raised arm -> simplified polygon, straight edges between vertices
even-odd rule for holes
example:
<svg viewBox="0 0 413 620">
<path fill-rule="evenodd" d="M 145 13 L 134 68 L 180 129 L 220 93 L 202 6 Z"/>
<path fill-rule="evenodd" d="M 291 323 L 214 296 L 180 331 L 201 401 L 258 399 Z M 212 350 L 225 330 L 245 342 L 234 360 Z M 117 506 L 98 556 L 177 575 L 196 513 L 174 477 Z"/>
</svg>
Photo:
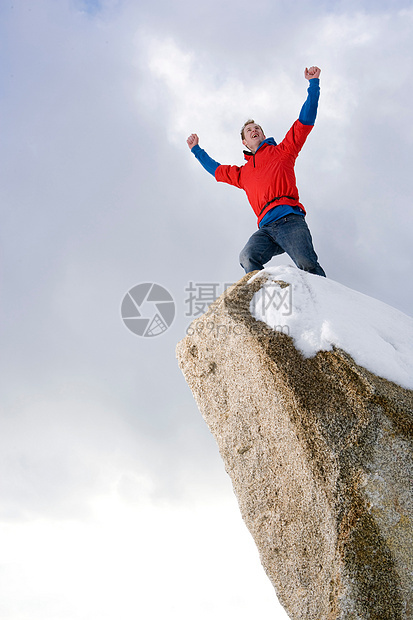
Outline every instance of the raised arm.
<svg viewBox="0 0 413 620">
<path fill-rule="evenodd" d="M 320 95 L 319 78 L 321 71 L 318 67 L 314 66 L 305 69 L 304 75 L 307 80 L 309 80 L 308 95 L 306 100 L 300 112 L 299 121 L 304 125 L 314 125 L 317 113 L 319 96 Z"/>
<path fill-rule="evenodd" d="M 215 177 L 215 173 L 216 169 L 221 165 L 211 158 L 199 145 L 199 139 L 197 134 L 191 134 L 187 139 L 187 144 L 191 151 L 207 172 L 208 172 Z"/>
</svg>

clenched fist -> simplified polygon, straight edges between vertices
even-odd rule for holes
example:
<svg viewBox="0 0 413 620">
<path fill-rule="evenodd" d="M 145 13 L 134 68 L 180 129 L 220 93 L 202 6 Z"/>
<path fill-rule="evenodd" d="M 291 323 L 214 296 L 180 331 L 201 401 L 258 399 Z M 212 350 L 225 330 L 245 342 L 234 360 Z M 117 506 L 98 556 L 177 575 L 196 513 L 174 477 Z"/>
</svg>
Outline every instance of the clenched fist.
<svg viewBox="0 0 413 620">
<path fill-rule="evenodd" d="M 304 74 L 306 79 L 309 80 L 315 78 L 319 78 L 321 71 L 321 69 L 315 66 L 313 66 L 308 69 L 309 68 L 306 68 Z"/>
<path fill-rule="evenodd" d="M 187 139 L 187 143 L 189 148 L 192 149 L 195 145 L 199 144 L 199 139 L 197 135 L 198 134 L 191 134 Z"/>
</svg>

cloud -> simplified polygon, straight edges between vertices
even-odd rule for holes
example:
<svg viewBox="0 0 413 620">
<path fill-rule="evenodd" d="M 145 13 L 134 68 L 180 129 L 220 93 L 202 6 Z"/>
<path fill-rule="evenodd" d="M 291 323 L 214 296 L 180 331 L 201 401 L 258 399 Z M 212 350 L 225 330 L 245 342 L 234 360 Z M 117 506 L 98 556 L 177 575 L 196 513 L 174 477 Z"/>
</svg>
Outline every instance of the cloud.
<svg viewBox="0 0 413 620">
<path fill-rule="evenodd" d="M 390 203 L 406 204 L 410 191 L 407 171 L 411 148 L 411 128 L 408 119 L 411 95 L 409 78 L 412 58 L 403 51 L 408 48 L 412 29 L 412 11 L 404 8 L 390 10 L 380 6 L 373 12 L 359 9 L 304 16 L 294 26 L 287 64 L 274 67 L 270 60 L 280 53 L 280 41 L 276 38 L 263 41 L 265 52 L 253 71 L 247 64 L 242 72 L 244 56 L 237 61 L 231 53 L 223 66 L 217 60 L 216 50 L 206 56 L 201 32 L 199 45 L 193 49 L 182 39 L 145 34 L 141 59 L 148 71 L 145 75 L 145 93 L 163 92 L 160 121 L 171 144 L 185 149 L 185 138 L 192 130 L 200 134 L 201 144 L 216 160 L 225 163 L 243 163 L 238 133 L 240 125 L 247 116 L 257 117 L 268 133 L 280 140 L 297 114 L 304 99 L 305 84 L 297 67 L 304 60 L 302 50 L 306 49 L 306 60 L 315 58 L 322 69 L 320 110 L 315 130 L 297 162 L 298 180 L 305 202 L 309 207 L 309 217 L 322 232 L 323 262 L 332 276 L 362 290 L 365 286 L 363 274 L 369 274 L 368 293 L 380 297 L 382 287 L 378 281 L 371 285 L 376 262 L 369 250 L 374 246 L 389 248 L 382 260 L 386 265 L 392 253 L 399 251 L 405 256 L 409 251 L 405 242 L 397 249 L 409 225 L 409 214 L 403 209 L 398 209 L 401 226 L 397 226 Z M 398 278 L 398 299 L 386 300 L 407 311 L 403 281 L 409 270 L 405 262 Z M 218 192 L 205 182 L 202 187 L 211 195 L 211 203 L 216 203 Z M 286 12 L 284 22 L 286 27 L 293 15 Z M 348 262 L 348 274 L 342 274 L 344 262 Z M 230 30 L 227 45 L 234 39 Z M 372 243 L 364 243 L 367 234 Z M 272 45 L 272 54 L 267 48 Z"/>
<path fill-rule="evenodd" d="M 185 315 L 185 289 L 189 282 L 232 282 L 242 276 L 237 254 L 255 228 L 255 219 L 243 193 L 214 182 L 189 153 L 184 139 L 194 130 L 215 160 L 241 164 L 243 160 L 239 129 L 247 116 L 255 117 L 278 142 L 295 119 L 305 98 L 304 66 L 315 63 L 322 67 L 322 92 L 317 123 L 297 162 L 298 183 L 320 260 L 332 278 L 408 312 L 411 307 L 410 276 L 410 180 L 412 133 L 410 120 L 412 11 L 407 2 L 315 3 L 257 2 L 252 13 L 247 1 L 200 5 L 186 0 L 171 5 L 112 0 L 97 2 L 43 0 L 1 7 L 1 113 L 4 120 L 0 156 L 2 162 L 1 203 L 4 413 L 2 417 L 2 523 L 9 538 L 7 620 L 28 616 L 76 618 L 66 595 L 75 591 L 80 610 L 85 587 L 75 575 L 84 544 L 87 548 L 86 566 L 92 570 L 94 553 L 104 567 L 106 539 L 109 559 L 105 582 L 107 617 L 117 617 L 109 588 L 113 579 L 128 602 L 132 595 L 119 585 L 123 576 L 131 593 L 155 550 L 142 539 L 154 536 L 151 519 L 168 534 L 162 540 L 169 572 L 160 586 L 156 560 L 147 574 L 145 605 L 167 580 L 177 610 L 189 594 L 178 585 L 203 567 L 201 557 L 212 547 L 200 583 L 190 582 L 216 620 L 238 604 L 241 576 L 229 565 L 225 575 L 216 572 L 226 535 L 213 525 L 231 491 L 217 451 L 176 364 L 173 350 L 191 320 Z M 120 304 L 126 291 L 142 281 L 158 282 L 174 294 L 178 314 L 171 329 L 160 338 L 147 343 L 127 331 L 120 318 Z M 28 586 L 41 554 L 47 559 L 38 572 L 39 597 Z M 72 540 L 71 570 L 59 562 L 59 551 L 69 554 Z M 186 617 L 199 616 L 199 605 L 189 598 Z M 47 608 L 48 580 L 59 592 Z M 258 598 L 256 585 L 244 593 L 253 606 Z M 126 519 L 133 554 L 120 531 Z M 103 536 L 93 538 L 94 518 Z M 185 560 L 174 571 L 174 560 L 180 553 Z M 32 593 L 24 598 L 18 580 Z M 175 613 L 165 601 L 163 616 Z M 14 548 L 20 557 L 10 570 Z M 127 581 L 130 565 L 136 582 Z M 139 561 L 139 544 L 146 550 Z M 58 585 L 50 567 L 61 577 Z M 114 549 L 121 538 L 122 552 Z M 98 592 L 96 580 L 89 591 Z"/>
<path fill-rule="evenodd" d="M 39 520 L 16 526 L 10 524 L 0 529 L 3 563 L 7 565 L 7 572 L 3 576 L 4 595 L 0 607 L 2 617 L 8 620 L 18 616 L 21 620 L 67 618 L 76 620 L 87 617 L 134 619 L 138 617 L 189 620 L 195 616 L 203 620 L 213 616 L 223 618 L 235 612 L 241 620 L 256 614 L 265 615 L 276 607 L 276 598 L 271 584 L 264 579 L 255 546 L 240 518 L 235 500 L 208 505 L 172 506 L 165 504 L 160 508 L 146 503 L 132 509 L 115 496 L 107 496 L 93 503 L 94 515 L 88 522 Z M 19 601 L 14 598 L 16 590 L 20 593 Z M 287 618 L 286 614 L 280 613 L 277 618 Z"/>
</svg>

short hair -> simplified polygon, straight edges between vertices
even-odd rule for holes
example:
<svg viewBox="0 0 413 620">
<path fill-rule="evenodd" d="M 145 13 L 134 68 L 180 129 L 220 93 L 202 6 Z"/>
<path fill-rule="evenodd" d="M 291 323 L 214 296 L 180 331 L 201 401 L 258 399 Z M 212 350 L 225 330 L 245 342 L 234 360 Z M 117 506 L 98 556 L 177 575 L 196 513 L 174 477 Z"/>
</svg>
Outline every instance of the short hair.
<svg viewBox="0 0 413 620">
<path fill-rule="evenodd" d="M 242 140 L 246 139 L 245 138 L 245 134 L 244 131 L 246 126 L 250 124 L 255 124 L 255 120 L 251 119 L 248 119 L 243 125 L 240 132 Z M 260 127 L 261 131 L 263 131 L 262 127 L 259 124 L 258 127 Z"/>
</svg>

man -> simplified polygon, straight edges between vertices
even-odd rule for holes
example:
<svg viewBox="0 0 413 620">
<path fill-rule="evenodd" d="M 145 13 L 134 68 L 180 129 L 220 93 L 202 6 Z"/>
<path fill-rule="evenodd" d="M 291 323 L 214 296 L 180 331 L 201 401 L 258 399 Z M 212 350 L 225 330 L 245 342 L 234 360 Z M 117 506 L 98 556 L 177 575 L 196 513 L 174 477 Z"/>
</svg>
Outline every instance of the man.
<svg viewBox="0 0 413 620">
<path fill-rule="evenodd" d="M 281 143 L 277 144 L 273 138 L 266 138 L 261 127 L 251 119 L 246 122 L 241 131 L 242 142 L 249 150 L 243 152 L 247 163 L 240 167 L 220 164 L 212 159 L 199 145 L 199 138 L 195 133 L 188 137 L 187 143 L 192 152 L 205 169 L 213 175 L 217 181 L 228 183 L 244 190 L 256 215 L 259 229 L 250 238 L 240 255 L 240 262 L 246 273 L 256 270 L 261 270 L 272 257 L 286 252 L 300 269 L 322 276 L 326 275 L 319 263 L 305 219 L 305 210 L 299 199 L 294 170 L 295 161 L 310 132 L 314 125 L 318 106 L 320 69 L 314 66 L 305 70 L 305 78 L 309 80 L 308 95 L 297 120 L 292 126 Z"/>
</svg>

